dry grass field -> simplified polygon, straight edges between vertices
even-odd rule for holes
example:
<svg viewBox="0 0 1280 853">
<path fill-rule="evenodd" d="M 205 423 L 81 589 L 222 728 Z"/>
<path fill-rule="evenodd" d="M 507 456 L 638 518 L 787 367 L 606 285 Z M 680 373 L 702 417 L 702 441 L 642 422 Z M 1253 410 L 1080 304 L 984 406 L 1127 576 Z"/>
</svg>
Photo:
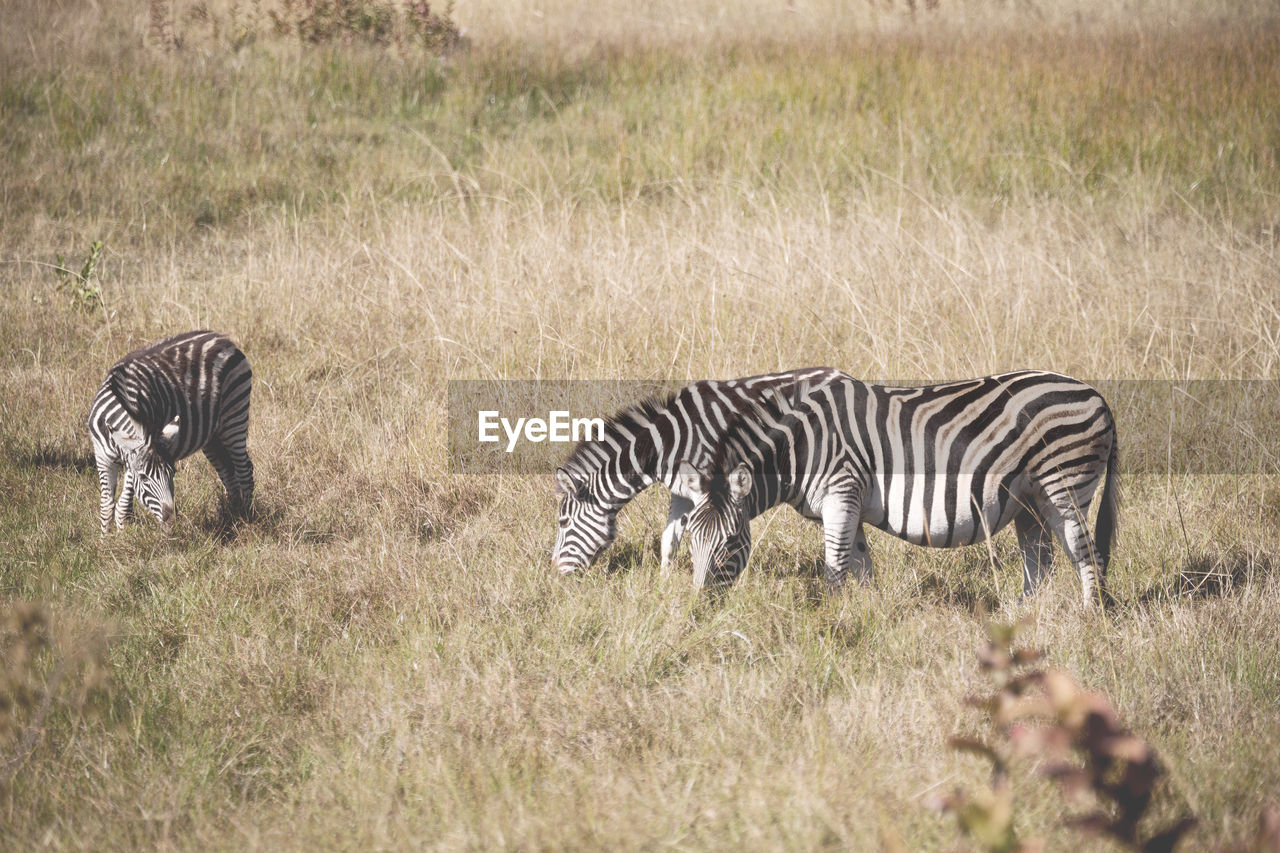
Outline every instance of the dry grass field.
<svg viewBox="0 0 1280 853">
<path fill-rule="evenodd" d="M 269 32 L 262 2 L 172 3 L 166 28 L 182 46 L 166 50 L 145 4 L 113 0 L 6 0 L 0 30 L 0 550 L 0 849 L 877 849 L 887 827 L 919 851 L 964 843 L 951 817 L 924 808 L 929 793 L 988 783 L 985 763 L 947 748 L 946 737 L 980 725 L 963 698 L 984 687 L 975 662 L 985 606 L 1000 620 L 1029 619 L 1024 637 L 1084 685 L 1110 695 L 1125 723 L 1152 743 L 1168 772 L 1152 806 L 1156 824 L 1192 812 L 1200 822 L 1181 849 L 1210 849 L 1250 834 L 1263 804 L 1280 792 L 1280 467 L 1262 446 L 1263 475 L 1129 473 L 1110 581 L 1118 606 L 1106 615 L 1081 615 L 1065 557 L 1042 594 L 1024 605 L 1013 533 L 969 550 L 926 552 L 873 533 L 877 583 L 829 599 L 817 594 L 821 534 L 786 508 L 758 518 L 749 573 L 719 602 L 696 595 L 685 574 L 660 575 L 655 551 L 667 497 L 655 487 L 621 514 L 619 542 L 591 573 L 563 579 L 550 569 L 555 507 L 551 476 L 452 475 L 445 447 L 448 379 L 694 379 L 825 363 L 865 378 L 940 380 L 1033 366 L 1095 379 L 1280 379 L 1280 16 L 1270 3 L 942 0 L 938 3 L 458 1 L 467 47 L 440 58 L 408 45 L 308 44 Z M 239 524 L 222 518 L 216 476 L 198 455 L 178 468 L 178 522 L 167 535 L 148 519 L 100 542 L 86 411 L 107 366 L 134 346 L 201 326 L 230 333 L 256 371 L 250 446 L 259 477 L 257 517 Z M 1016 829 L 1056 850 L 1107 848 L 1063 825 L 1088 804 L 1068 802 L 1029 765 L 1020 769 Z M 47 618 L 48 645 L 23 658 L 18 616 L 33 602 Z M 100 307 L 56 268 L 79 270 L 95 240 Z"/>
</svg>

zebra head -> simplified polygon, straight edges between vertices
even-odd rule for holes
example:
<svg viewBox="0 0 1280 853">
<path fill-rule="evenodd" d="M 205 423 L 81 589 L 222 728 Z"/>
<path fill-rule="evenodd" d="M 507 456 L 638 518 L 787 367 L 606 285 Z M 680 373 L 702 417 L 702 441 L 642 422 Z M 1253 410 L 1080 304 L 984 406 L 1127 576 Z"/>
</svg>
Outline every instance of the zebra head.
<svg viewBox="0 0 1280 853">
<path fill-rule="evenodd" d="M 554 566 L 561 572 L 566 574 L 587 568 L 616 537 L 616 522 L 618 508 L 604 505 L 584 482 L 576 481 L 565 468 L 556 471 L 556 490 L 560 500 L 558 515 L 559 527 L 553 553 Z"/>
<path fill-rule="evenodd" d="M 125 469 L 133 481 L 137 497 L 148 511 L 163 525 L 169 526 L 175 514 L 174 483 L 175 465 L 169 450 L 178 430 L 176 419 L 165 427 L 158 436 L 153 437 L 131 418 L 111 436 L 123 454 Z"/>
<path fill-rule="evenodd" d="M 687 460 L 682 462 L 678 472 L 678 486 L 695 504 L 685 519 L 685 534 L 688 538 L 693 562 L 694 582 L 697 588 L 723 586 L 735 580 L 744 571 L 751 549 L 750 519 L 746 501 L 754 482 L 750 466 L 743 461 L 727 473 L 719 471 L 708 477 Z"/>
</svg>

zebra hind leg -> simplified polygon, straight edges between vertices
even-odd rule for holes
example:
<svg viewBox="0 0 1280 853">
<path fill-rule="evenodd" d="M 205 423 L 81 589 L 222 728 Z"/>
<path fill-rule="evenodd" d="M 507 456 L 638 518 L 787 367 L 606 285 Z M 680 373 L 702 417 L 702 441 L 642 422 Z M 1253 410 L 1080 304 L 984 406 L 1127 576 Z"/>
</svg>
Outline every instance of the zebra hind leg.
<svg viewBox="0 0 1280 853">
<path fill-rule="evenodd" d="M 1101 562 L 1096 548 L 1087 527 L 1088 503 L 1081 505 L 1073 504 L 1067 507 L 1054 506 L 1052 514 L 1047 513 L 1049 523 L 1071 561 L 1076 567 L 1081 581 L 1082 603 L 1087 608 L 1106 604 L 1107 598 L 1105 587 L 1105 566 Z"/>
<path fill-rule="evenodd" d="M 1014 523 L 1023 563 L 1024 586 L 1022 596 L 1025 598 L 1035 593 L 1042 579 L 1048 572 L 1051 567 L 1053 556 L 1053 545 L 1051 535 L 1038 513 L 1031 509 L 1025 509 L 1015 517 Z"/>
<path fill-rule="evenodd" d="M 247 433 L 247 419 L 241 430 L 223 438 L 222 444 L 226 449 L 232 464 L 238 491 L 236 505 L 240 514 L 247 514 L 252 508 L 255 486 L 253 465 L 248 454 L 246 443 Z"/>
<path fill-rule="evenodd" d="M 228 443 L 229 450 L 235 471 L 235 476 L 239 486 L 239 502 L 240 512 L 246 514 L 251 511 L 253 504 L 255 483 L 253 465 L 248 455 L 243 436 L 238 443 Z"/>
<path fill-rule="evenodd" d="M 218 475 L 225 489 L 229 508 L 233 514 L 242 514 L 247 508 L 252 495 L 252 481 L 250 472 L 249 493 L 247 499 L 233 456 L 219 439 L 214 438 L 207 443 L 203 451 Z"/>
<path fill-rule="evenodd" d="M 851 559 L 859 581 L 864 586 L 870 585 L 873 577 L 872 557 L 866 539 L 863 524 L 857 524 Z"/>
</svg>

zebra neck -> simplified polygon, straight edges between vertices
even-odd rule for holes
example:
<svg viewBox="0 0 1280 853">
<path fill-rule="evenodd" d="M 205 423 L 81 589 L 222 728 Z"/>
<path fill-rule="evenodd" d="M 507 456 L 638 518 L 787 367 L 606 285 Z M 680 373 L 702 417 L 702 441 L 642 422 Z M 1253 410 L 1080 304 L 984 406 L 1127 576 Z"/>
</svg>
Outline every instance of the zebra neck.
<svg viewBox="0 0 1280 853">
<path fill-rule="evenodd" d="M 583 481 L 589 484 L 589 488 L 601 505 L 620 507 L 655 482 L 656 478 L 644 459 L 633 456 L 629 447 L 596 442 L 590 449 L 597 452 L 581 454 L 566 466 Z"/>
</svg>

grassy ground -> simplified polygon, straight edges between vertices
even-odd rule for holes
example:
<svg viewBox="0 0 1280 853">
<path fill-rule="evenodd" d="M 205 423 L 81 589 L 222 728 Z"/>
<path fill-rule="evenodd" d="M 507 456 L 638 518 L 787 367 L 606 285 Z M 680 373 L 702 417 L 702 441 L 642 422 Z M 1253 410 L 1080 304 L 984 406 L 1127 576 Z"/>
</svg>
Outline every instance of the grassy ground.
<svg viewBox="0 0 1280 853">
<path fill-rule="evenodd" d="M 928 552 L 873 535 L 878 584 L 828 601 L 814 595 L 821 536 L 786 510 L 760 518 L 750 572 L 721 604 L 698 599 L 684 575 L 660 577 L 654 550 L 666 498 L 655 489 L 627 510 L 607 564 L 578 579 L 549 571 L 554 509 L 550 477 L 451 477 L 444 445 L 448 378 L 699 378 L 826 363 L 860 376 L 940 380 L 1029 365 L 1100 378 L 1276 378 L 1280 359 L 1280 27 L 1268 8 L 1181 2 L 1170 8 L 1087 0 L 1050 12 L 1026 4 L 946 3 L 936 10 L 817 3 L 673 4 L 458 4 L 471 49 L 440 60 L 360 45 L 313 48 L 174 15 L 185 46 L 168 53 L 147 42 L 147 13 L 122 2 L 14 2 L 0 36 L 0 597 L 44 603 L 54 645 L 34 662 L 37 681 L 86 650 L 104 653 L 110 687 L 79 698 L 85 670 L 70 667 L 41 736 L 0 791 L 0 846 L 61 848 L 873 847 L 887 825 L 920 850 L 954 845 L 952 822 L 921 807 L 925 793 L 986 782 L 982 763 L 947 750 L 945 736 L 978 725 L 961 700 L 982 687 L 972 654 L 984 634 L 974 607 L 1030 618 L 1027 637 L 1086 685 L 1110 693 L 1128 725 L 1151 739 L 1170 773 L 1154 807 L 1162 819 L 1190 810 L 1202 820 L 1188 850 L 1243 836 L 1280 784 L 1280 494 L 1274 476 L 1129 477 L 1111 581 L 1120 607 L 1106 619 L 1078 615 L 1069 571 L 1021 609 L 1013 535 L 964 552 Z M 208 465 L 189 459 L 178 474 L 179 523 L 168 538 L 147 522 L 100 543 L 85 414 L 106 366 L 135 345 L 205 325 L 233 334 L 256 369 L 251 447 L 259 478 L 260 518 L 228 527 Z M 1060 823 L 1074 810 L 1042 781 L 1020 788 L 1018 828 L 1060 850 L 1080 845 Z M 52 271 L 60 254 L 77 270 L 93 240 L 106 243 L 96 277 L 106 310 L 78 311 Z M 0 727 L 0 781 L 22 754 L 19 729 Z"/>
</svg>

